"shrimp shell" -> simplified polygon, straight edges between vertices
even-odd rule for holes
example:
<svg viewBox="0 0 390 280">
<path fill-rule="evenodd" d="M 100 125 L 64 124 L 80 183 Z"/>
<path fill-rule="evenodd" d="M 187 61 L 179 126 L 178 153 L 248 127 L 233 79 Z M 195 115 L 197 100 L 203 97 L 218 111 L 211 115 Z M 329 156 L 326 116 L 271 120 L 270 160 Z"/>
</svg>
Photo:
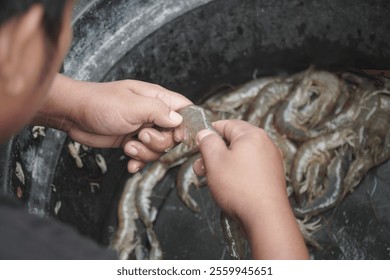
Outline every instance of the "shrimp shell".
<svg viewBox="0 0 390 280">
<path fill-rule="evenodd" d="M 217 112 L 225 112 L 234 114 L 236 109 L 243 105 L 247 104 L 249 102 L 255 97 L 257 96 L 261 89 L 265 87 L 268 84 L 279 79 L 274 77 L 264 77 L 249 82 L 241 86 L 235 90 L 221 96 L 217 95 L 207 100 L 203 105 L 204 106 L 212 111 Z"/>
<path fill-rule="evenodd" d="M 300 146 L 298 150 L 294 159 L 291 171 L 291 179 L 294 190 L 299 190 L 303 177 L 310 163 L 317 158 L 322 156 L 330 150 L 334 149 L 343 145 L 347 143 L 351 143 L 355 138 L 355 134 L 351 127 L 347 127 L 336 132 L 330 133 L 326 135 L 316 138 L 306 142 Z"/>
<path fill-rule="evenodd" d="M 152 194 L 153 189 L 161 179 L 165 176 L 167 169 L 165 165 L 158 161 L 152 164 L 142 175 L 142 179 L 139 181 L 139 185 L 136 192 L 136 205 L 138 212 L 140 218 L 144 224 L 146 228 L 152 227 L 153 219 L 153 213 L 151 210 L 151 203 L 150 198 Z"/>
<path fill-rule="evenodd" d="M 228 252 L 231 258 L 239 260 L 244 259 L 245 255 L 245 245 L 246 241 L 243 235 L 242 229 L 240 224 L 231 218 L 222 211 L 221 212 L 221 225 L 224 237 L 226 242 L 227 242 Z"/>
<path fill-rule="evenodd" d="M 195 212 L 199 212 L 200 208 L 195 200 L 190 196 L 189 191 L 191 186 L 195 186 L 196 188 L 200 188 L 200 182 L 198 176 L 194 173 L 193 168 L 193 164 L 199 157 L 200 159 L 200 154 L 196 154 L 184 162 L 181 166 L 178 173 L 176 182 L 176 186 L 177 192 L 179 197 L 186 206 L 190 209 Z"/>
<path fill-rule="evenodd" d="M 259 126 L 262 119 L 274 105 L 285 99 L 289 93 L 292 86 L 292 84 L 284 81 L 280 81 L 274 82 L 268 84 L 262 88 L 257 96 L 249 106 L 248 110 L 245 113 L 243 119 L 256 126 Z"/>
<path fill-rule="evenodd" d="M 331 208 L 337 204 L 342 197 L 344 185 L 344 180 L 348 171 L 350 164 L 352 160 L 352 152 L 349 146 L 344 146 L 341 150 L 332 160 L 330 164 L 327 169 L 327 176 L 325 184 L 325 191 L 321 195 L 317 196 L 311 201 L 305 205 L 301 207 L 293 209 L 296 216 L 304 217 L 308 215 L 316 215 L 325 211 Z"/>
<path fill-rule="evenodd" d="M 128 179 L 126 183 L 119 203 L 117 212 L 118 216 L 118 228 L 116 232 L 115 236 L 111 243 L 111 247 L 116 250 L 119 254 L 119 258 L 123 260 L 128 259 L 129 255 L 134 249 L 136 245 L 134 241 L 134 236 L 137 229 L 135 220 L 138 219 L 138 214 L 137 209 L 135 203 L 135 197 L 139 182 L 142 178 L 141 173 L 135 173 L 132 177 Z"/>
<path fill-rule="evenodd" d="M 294 88 L 287 97 L 287 101 L 284 101 L 278 109 L 276 115 L 275 124 L 277 128 L 281 133 L 286 135 L 290 138 L 297 141 L 304 141 L 309 138 L 308 133 L 309 130 L 317 125 L 325 116 L 330 114 L 335 106 L 340 93 L 339 86 L 339 79 L 333 74 L 322 71 L 314 71 L 310 68 L 297 85 Z"/>
<path fill-rule="evenodd" d="M 147 228 L 146 231 L 149 243 L 151 247 L 150 251 L 149 252 L 149 259 L 152 260 L 160 260 L 163 258 L 163 254 L 161 248 L 161 247 L 156 234 L 152 228 Z"/>
</svg>

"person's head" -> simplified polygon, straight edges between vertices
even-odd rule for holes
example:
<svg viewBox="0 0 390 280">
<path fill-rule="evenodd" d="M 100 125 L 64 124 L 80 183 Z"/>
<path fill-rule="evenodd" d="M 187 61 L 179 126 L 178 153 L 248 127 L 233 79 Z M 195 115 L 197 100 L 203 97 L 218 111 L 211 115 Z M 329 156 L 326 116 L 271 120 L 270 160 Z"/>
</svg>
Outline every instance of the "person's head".
<svg viewBox="0 0 390 280">
<path fill-rule="evenodd" d="M 55 75 L 69 47 L 72 36 L 71 19 L 73 4 L 73 0 L 0 0 L 0 143 L 17 131 L 29 122 L 42 105 Z"/>
</svg>

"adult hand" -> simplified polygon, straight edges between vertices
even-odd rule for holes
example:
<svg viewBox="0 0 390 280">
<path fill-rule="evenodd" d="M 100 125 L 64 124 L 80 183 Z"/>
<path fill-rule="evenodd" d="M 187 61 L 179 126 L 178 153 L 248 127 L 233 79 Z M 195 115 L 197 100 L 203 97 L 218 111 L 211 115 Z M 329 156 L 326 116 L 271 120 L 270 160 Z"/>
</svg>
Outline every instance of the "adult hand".
<svg viewBox="0 0 390 280">
<path fill-rule="evenodd" d="M 133 158 L 129 161 L 128 168 L 129 172 L 135 172 L 144 166 L 146 162 L 155 160 L 167 149 L 174 145 L 172 130 L 182 122 L 182 117 L 174 111 L 193 103 L 181 95 L 163 88 L 157 85 L 133 80 L 127 80 L 105 83 L 93 83 L 76 81 L 58 74 L 54 82 L 47 102 L 33 122 L 65 130 L 73 140 L 92 147 L 108 148 L 113 147 L 122 147 L 127 155 Z"/>
<path fill-rule="evenodd" d="M 215 133 L 210 130 L 202 130 L 197 135 L 198 145 L 202 158 L 194 163 L 194 172 L 200 176 L 206 175 L 211 194 L 222 209 L 233 218 L 239 220 L 243 226 L 251 244 L 253 257 L 270 259 L 277 258 L 308 258 L 307 251 L 288 200 L 281 153 L 264 131 L 245 122 L 236 120 L 217 121 L 213 124 L 216 130 L 220 132 L 229 143 L 229 146 Z"/>
</svg>

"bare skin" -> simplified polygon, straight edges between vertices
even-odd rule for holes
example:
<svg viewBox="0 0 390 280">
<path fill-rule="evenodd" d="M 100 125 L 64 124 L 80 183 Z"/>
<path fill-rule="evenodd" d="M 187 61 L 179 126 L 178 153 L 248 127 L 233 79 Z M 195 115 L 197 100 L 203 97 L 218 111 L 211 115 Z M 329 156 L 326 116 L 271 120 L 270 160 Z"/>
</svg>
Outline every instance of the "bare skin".
<svg viewBox="0 0 390 280">
<path fill-rule="evenodd" d="M 125 153 L 132 158 L 129 162 L 128 167 L 129 172 L 135 172 L 142 168 L 146 163 L 158 159 L 166 149 L 174 145 L 172 130 L 182 122 L 182 117 L 175 111 L 185 106 L 192 104 L 188 99 L 179 94 L 150 83 L 132 80 L 128 80 L 106 83 L 94 83 L 77 81 L 58 74 L 55 78 L 47 100 L 33 120 L 34 124 L 38 124 L 53 127 L 67 132 L 72 139 L 88 146 L 104 148 L 123 148 Z"/>
<path fill-rule="evenodd" d="M 286 186 L 281 155 L 278 149 L 271 141 L 263 130 L 242 121 L 232 120 L 215 122 L 214 126 L 224 137 L 230 143 L 228 147 L 218 135 L 209 130 L 203 130 L 197 134 L 198 147 L 203 157 L 194 163 L 194 171 L 199 176 L 207 176 L 208 183 L 212 195 L 222 209 L 231 217 L 241 222 L 251 246 L 253 259 L 308 259 L 308 252 L 287 198 Z"/>
</svg>

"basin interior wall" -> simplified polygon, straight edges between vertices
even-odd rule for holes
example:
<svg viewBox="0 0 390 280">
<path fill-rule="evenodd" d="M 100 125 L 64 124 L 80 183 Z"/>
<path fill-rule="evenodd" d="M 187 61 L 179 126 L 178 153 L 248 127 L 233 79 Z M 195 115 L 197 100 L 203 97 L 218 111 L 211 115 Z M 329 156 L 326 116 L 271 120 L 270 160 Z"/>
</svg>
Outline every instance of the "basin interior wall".
<svg viewBox="0 0 390 280">
<path fill-rule="evenodd" d="M 110 81 L 124 79 L 136 79 L 156 83 L 185 95 L 197 104 L 224 86 L 233 87 L 257 77 L 300 71 L 312 65 L 329 70 L 368 69 L 390 69 L 390 6 L 387 1 L 344 0 L 312 1 L 219 0 L 155 1 L 96 0 L 79 2 L 75 10 L 74 27 L 74 41 L 63 66 L 64 73 L 76 79 L 94 81 Z M 51 216 L 69 225 L 103 245 L 108 245 L 116 226 L 116 207 L 125 181 L 130 176 L 126 170 L 126 159 L 119 149 L 93 149 L 86 151 L 83 159 L 85 168 L 77 168 L 66 147 L 71 140 L 62 133 L 48 128 L 46 136 L 34 140 L 29 126 L 0 148 L 1 162 L 0 179 L 2 190 L 14 195 L 20 186 L 24 194 L 21 199 L 30 212 L 43 216 Z M 390 160 L 386 163 L 370 171 L 360 185 L 340 205 L 321 216 L 324 226 L 314 237 L 322 248 L 310 247 L 313 257 L 321 259 L 389 259 L 390 212 L 385 208 L 390 202 Z M 159 212 L 155 225 L 166 259 L 228 259 L 219 224 L 218 209 L 210 198 L 207 189 L 202 189 L 192 194 L 203 210 L 195 215 L 178 200 L 174 186 L 177 169 L 173 169 L 154 190 L 153 204 L 158 206 Z M 17 161 L 21 163 L 26 175 L 26 186 L 21 186 L 13 172 Z M 102 175 L 95 161 L 96 154 L 103 154 L 108 166 L 108 172 Z"/>
</svg>

